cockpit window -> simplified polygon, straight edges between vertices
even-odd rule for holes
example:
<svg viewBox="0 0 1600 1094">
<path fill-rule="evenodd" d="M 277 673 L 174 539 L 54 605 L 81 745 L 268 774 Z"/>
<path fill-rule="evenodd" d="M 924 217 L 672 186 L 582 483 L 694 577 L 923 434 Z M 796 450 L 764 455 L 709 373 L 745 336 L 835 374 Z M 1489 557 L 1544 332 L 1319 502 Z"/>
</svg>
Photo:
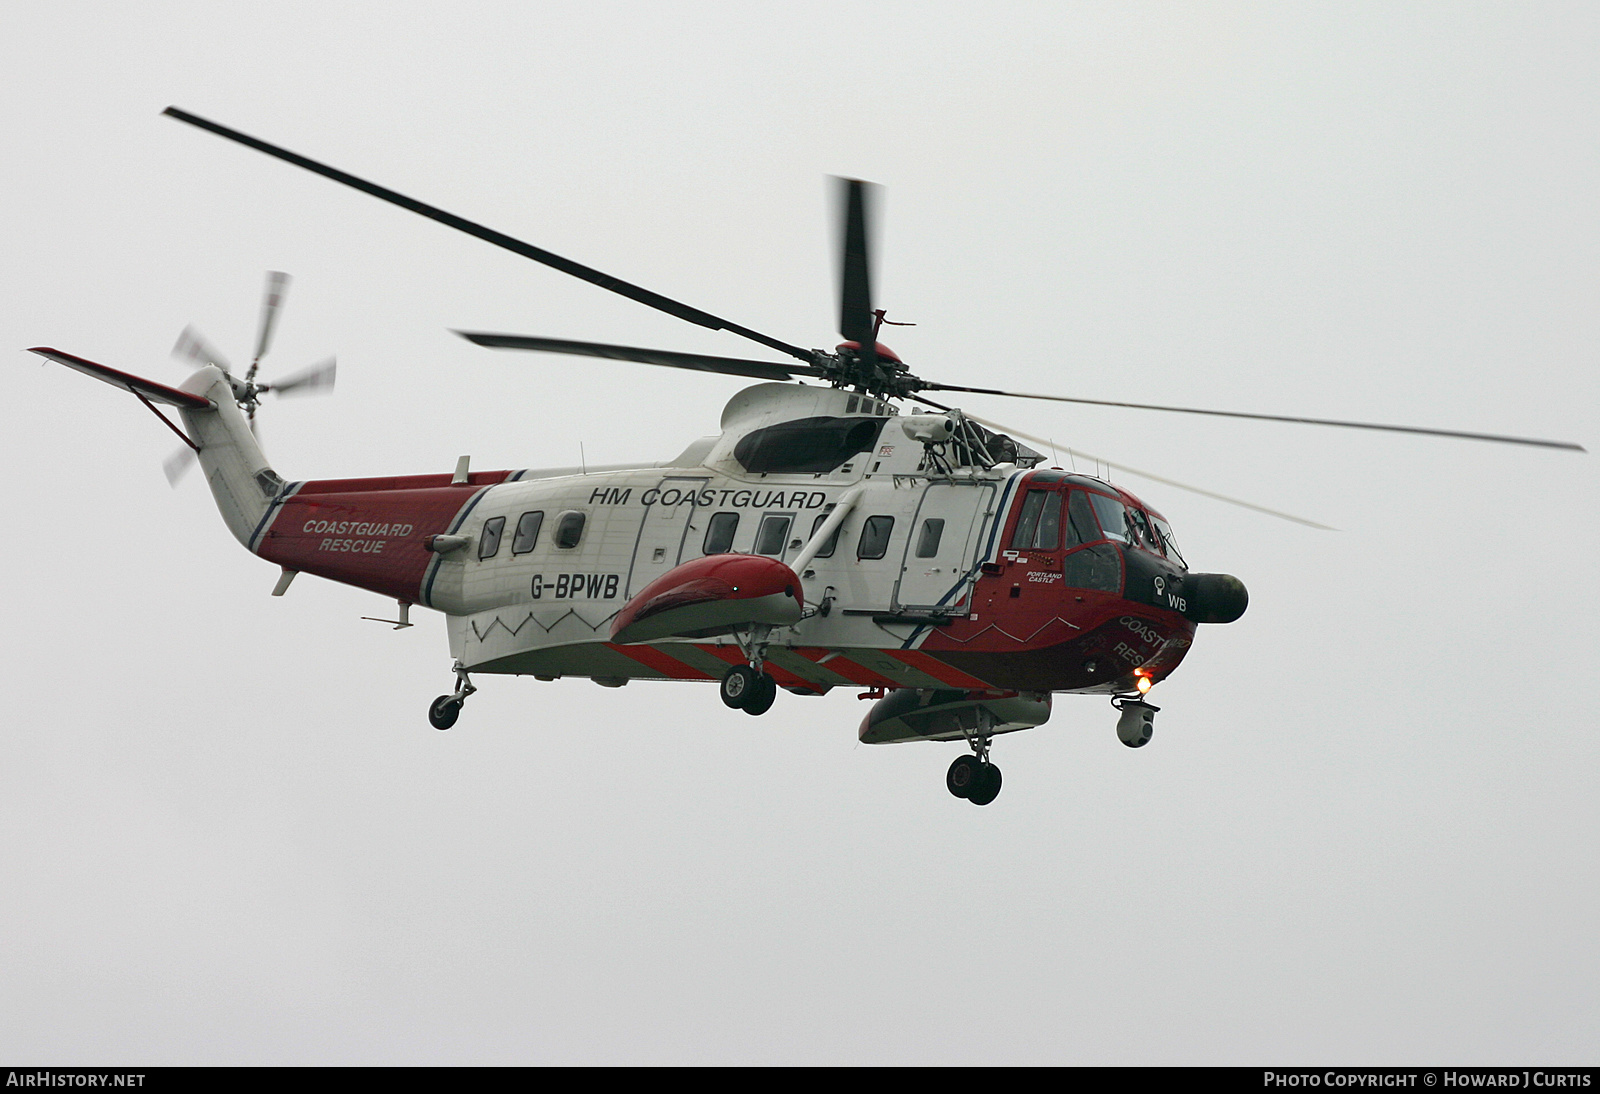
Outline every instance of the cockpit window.
<svg viewBox="0 0 1600 1094">
<path fill-rule="evenodd" d="M 1141 510 L 1134 508 L 1127 510 L 1127 515 L 1131 525 L 1132 537 L 1135 543 L 1144 547 L 1157 554 L 1161 553 L 1161 542 L 1158 534 L 1149 523 L 1147 515 Z"/>
<path fill-rule="evenodd" d="M 1125 543 L 1129 542 L 1129 536 L 1126 520 L 1126 509 L 1121 501 L 1098 493 L 1090 493 L 1089 497 L 1106 538 Z"/>
<path fill-rule="evenodd" d="M 1056 491 L 1030 490 L 1024 500 L 1016 529 L 1011 541 L 1011 549 L 1055 550 L 1060 545 L 1060 535 L 1062 495 Z"/>
<path fill-rule="evenodd" d="M 1173 537 L 1171 527 L 1166 521 L 1159 517 L 1151 515 L 1151 521 L 1163 541 L 1167 557 L 1187 569 L 1187 563 L 1183 558 Z"/>
<path fill-rule="evenodd" d="M 1069 496 L 1068 511 L 1067 542 L 1069 547 L 1098 540 L 1100 536 L 1087 494 L 1080 490 L 1073 490 Z"/>
</svg>

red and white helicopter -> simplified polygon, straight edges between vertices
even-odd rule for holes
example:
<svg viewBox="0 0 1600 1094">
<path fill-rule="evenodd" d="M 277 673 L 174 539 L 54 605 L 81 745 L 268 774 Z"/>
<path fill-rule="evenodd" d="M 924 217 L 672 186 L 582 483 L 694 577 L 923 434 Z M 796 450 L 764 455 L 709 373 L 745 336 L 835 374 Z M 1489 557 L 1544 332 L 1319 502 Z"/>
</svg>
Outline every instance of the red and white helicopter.
<svg viewBox="0 0 1600 1094">
<path fill-rule="evenodd" d="M 1118 710 L 1117 738 L 1134 749 L 1149 742 L 1156 710 L 1145 695 L 1180 665 L 1200 625 L 1233 622 L 1246 611 L 1247 590 L 1235 576 L 1191 572 L 1163 516 L 1129 491 L 1097 478 L 1042 466 L 1042 454 L 922 392 L 964 392 L 1440 435 L 1583 451 L 1570 443 L 1476 433 L 1033 395 L 923 381 L 877 339 L 884 313 L 873 308 L 869 283 L 867 187 L 844 182 L 841 344 L 833 352 L 798 348 L 176 108 L 165 113 L 706 328 L 729 330 L 794 360 L 760 361 L 513 335 L 462 332 L 477 345 L 603 357 L 761 379 L 725 405 L 720 433 L 692 442 L 677 458 L 650 465 L 471 472 L 464 457 L 453 473 L 286 482 L 267 462 L 251 430 L 260 395 L 331 386 L 331 361 L 273 385 L 255 382 L 282 301 L 283 275 L 270 275 L 255 359 L 242 380 L 191 330 L 177 349 L 201 367 L 172 388 L 44 346 L 32 351 L 130 391 L 170 425 L 198 460 L 227 526 L 246 548 L 282 568 L 275 596 L 301 571 L 373 591 L 399 602 L 398 627 L 417 604 L 446 614 L 456 689 L 430 703 L 430 723 L 448 730 L 475 689 L 472 673 L 586 677 L 609 687 L 636 679 L 716 681 L 724 704 L 756 716 L 770 709 L 779 688 L 802 696 L 863 687 L 878 699 L 858 728 L 862 742 L 965 741 L 971 748 L 948 768 L 947 789 L 980 806 L 996 799 L 1002 778 L 989 756 L 993 736 L 1044 724 L 1056 693 L 1106 695 Z M 927 409 L 903 415 L 895 404 L 913 397 Z M 155 403 L 178 408 L 181 430 Z"/>
</svg>

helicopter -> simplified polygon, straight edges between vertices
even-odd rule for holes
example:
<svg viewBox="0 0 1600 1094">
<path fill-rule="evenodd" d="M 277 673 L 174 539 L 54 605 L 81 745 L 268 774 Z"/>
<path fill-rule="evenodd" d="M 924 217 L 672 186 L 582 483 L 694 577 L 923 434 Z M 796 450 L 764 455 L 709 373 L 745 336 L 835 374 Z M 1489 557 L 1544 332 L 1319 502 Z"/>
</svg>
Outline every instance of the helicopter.
<svg viewBox="0 0 1600 1094">
<path fill-rule="evenodd" d="M 860 180 L 840 180 L 839 344 L 832 350 L 802 348 L 643 288 L 215 122 L 169 106 L 165 114 L 699 326 L 738 335 L 790 360 L 759 360 L 481 331 L 454 332 L 481 347 L 596 357 L 757 379 L 725 404 L 718 429 L 661 463 L 479 471 L 463 456 L 452 472 L 288 481 L 265 458 L 253 428 L 263 394 L 326 391 L 335 380 L 332 360 L 274 383 L 256 381 L 282 304 L 286 275 L 269 274 L 254 359 L 242 378 L 191 328 L 174 350 L 196 370 L 174 387 L 43 346 L 31 351 L 132 393 L 185 443 L 168 477 L 197 462 L 227 527 L 248 550 L 279 567 L 276 597 L 304 572 L 395 599 L 399 630 L 418 606 L 445 614 L 455 687 L 428 703 L 428 722 L 439 731 L 455 726 L 479 676 L 583 677 L 610 688 L 644 680 L 715 682 L 723 705 L 757 717 L 771 709 L 780 690 L 802 697 L 853 687 L 875 701 L 857 728 L 860 742 L 958 741 L 967 747 L 946 770 L 946 789 L 977 806 L 996 801 L 1003 779 L 990 754 L 994 737 L 1044 725 L 1056 694 L 1100 695 L 1115 708 L 1117 740 L 1133 749 L 1151 742 L 1156 712 L 1148 693 L 1180 666 L 1200 627 L 1238 621 L 1250 599 L 1239 577 L 1192 571 L 1165 516 L 1109 479 L 1051 467 L 1026 437 L 928 397 L 927 392 L 967 393 L 1386 431 L 1584 451 L 1575 443 L 1494 434 L 1012 392 L 924 380 L 879 339 L 889 321 L 872 299 L 869 247 L 872 189 Z"/>
</svg>

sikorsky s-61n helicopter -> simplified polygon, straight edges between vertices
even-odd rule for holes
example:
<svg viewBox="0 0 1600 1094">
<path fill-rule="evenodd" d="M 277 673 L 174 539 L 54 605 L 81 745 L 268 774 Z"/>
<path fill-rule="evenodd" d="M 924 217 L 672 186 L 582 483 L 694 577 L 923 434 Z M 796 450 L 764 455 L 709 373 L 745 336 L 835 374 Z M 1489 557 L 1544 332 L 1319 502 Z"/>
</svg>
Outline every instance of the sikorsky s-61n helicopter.
<svg viewBox="0 0 1600 1094">
<path fill-rule="evenodd" d="M 947 789 L 980 806 L 994 801 L 1002 781 L 989 753 L 993 736 L 1044 724 L 1055 693 L 1102 694 L 1118 709 L 1117 738 L 1134 749 L 1150 742 L 1155 711 L 1146 694 L 1180 665 L 1200 625 L 1233 622 L 1246 611 L 1247 590 L 1235 576 L 1190 572 L 1166 519 L 1135 495 L 1102 479 L 1043 466 L 1042 454 L 924 392 L 965 392 L 1426 434 L 1581 450 L 1577 444 L 1477 433 L 1034 395 L 924 381 L 878 340 L 885 312 L 873 308 L 868 265 L 868 187 L 844 181 L 840 343 L 834 351 L 803 349 L 681 303 L 174 107 L 165 114 L 309 170 L 695 324 L 738 334 L 792 360 L 762 361 L 504 334 L 460 332 L 478 345 L 601 357 L 760 379 L 725 405 L 718 433 L 655 465 L 471 472 L 464 456 L 453 473 L 286 482 L 267 462 L 251 429 L 261 394 L 331 385 L 332 362 L 273 385 L 255 381 L 281 303 L 283 276 L 270 277 L 255 361 L 241 380 L 198 336 L 186 331 L 177 352 L 201 367 L 175 388 L 41 346 L 34 352 L 130 391 L 163 419 L 156 402 L 177 408 L 184 428 L 166 420 L 198 460 L 227 526 L 246 548 L 281 567 L 276 596 L 302 571 L 395 598 L 401 628 L 416 604 L 445 613 L 457 686 L 428 707 L 433 727 L 450 729 L 473 691 L 472 673 L 586 677 L 613 688 L 637 679 L 717 682 L 725 705 L 759 716 L 771 707 L 779 688 L 801 696 L 852 686 L 877 699 L 858 728 L 862 742 L 961 741 L 971 747 L 948 768 Z M 915 398 L 923 407 L 902 414 L 895 403 Z"/>
</svg>

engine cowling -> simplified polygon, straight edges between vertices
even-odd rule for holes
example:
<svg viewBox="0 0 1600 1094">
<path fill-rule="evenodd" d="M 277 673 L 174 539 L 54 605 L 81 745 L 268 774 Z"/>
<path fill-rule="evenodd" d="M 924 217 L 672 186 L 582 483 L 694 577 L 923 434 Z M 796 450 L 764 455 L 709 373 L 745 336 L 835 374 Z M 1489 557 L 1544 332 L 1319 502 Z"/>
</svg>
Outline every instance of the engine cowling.
<svg viewBox="0 0 1600 1094">
<path fill-rule="evenodd" d="M 1051 711 L 1050 693 L 1015 693 L 1004 696 L 953 689 L 898 689 L 873 705 L 860 725 L 859 738 L 862 743 L 874 744 L 921 740 L 960 740 L 969 735 L 990 735 L 1032 728 L 1048 721 Z"/>
<path fill-rule="evenodd" d="M 758 555 L 718 554 L 684 562 L 648 584 L 623 607 L 612 624 L 611 641 L 627 644 L 673 637 L 711 637 L 753 624 L 789 625 L 800 621 L 804 606 L 800 581 L 791 568 L 777 559 Z"/>
</svg>

